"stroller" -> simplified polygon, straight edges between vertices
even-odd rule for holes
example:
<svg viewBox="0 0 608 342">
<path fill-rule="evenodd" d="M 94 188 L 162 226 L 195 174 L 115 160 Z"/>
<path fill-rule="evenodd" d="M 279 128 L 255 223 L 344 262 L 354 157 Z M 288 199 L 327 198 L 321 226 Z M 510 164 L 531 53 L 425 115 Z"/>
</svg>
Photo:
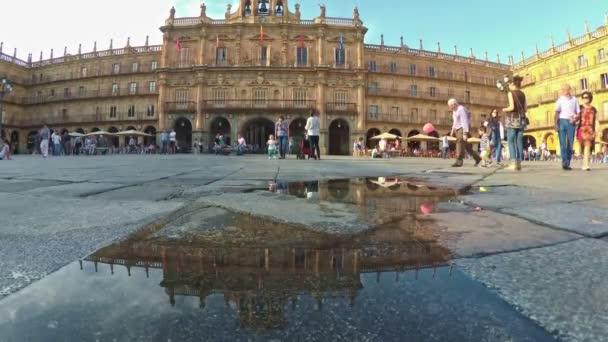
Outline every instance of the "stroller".
<svg viewBox="0 0 608 342">
<path fill-rule="evenodd" d="M 310 159 L 311 151 L 312 153 L 309 139 L 306 138 L 301 140 L 299 152 L 297 156 L 297 159 L 301 159 L 303 160 L 307 158 Z"/>
</svg>

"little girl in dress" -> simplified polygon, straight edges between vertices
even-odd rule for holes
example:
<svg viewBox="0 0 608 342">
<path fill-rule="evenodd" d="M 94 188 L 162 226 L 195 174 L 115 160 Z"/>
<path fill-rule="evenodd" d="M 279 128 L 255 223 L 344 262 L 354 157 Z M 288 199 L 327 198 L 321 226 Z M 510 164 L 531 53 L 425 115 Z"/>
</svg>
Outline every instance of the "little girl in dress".
<svg viewBox="0 0 608 342">
<path fill-rule="evenodd" d="M 274 137 L 275 136 L 271 134 L 267 143 L 268 147 L 268 159 L 275 159 L 277 158 L 276 153 L 277 155 L 277 142 Z"/>
</svg>

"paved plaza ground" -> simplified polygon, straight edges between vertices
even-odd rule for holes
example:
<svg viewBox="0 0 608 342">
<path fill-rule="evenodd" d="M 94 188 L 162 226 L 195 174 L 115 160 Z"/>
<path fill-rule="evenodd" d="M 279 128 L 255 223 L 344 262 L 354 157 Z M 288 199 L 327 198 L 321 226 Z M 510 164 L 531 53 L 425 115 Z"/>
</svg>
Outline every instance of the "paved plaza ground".
<svg viewBox="0 0 608 342">
<path fill-rule="evenodd" d="M 290 240 L 343 239 L 354 236 L 349 244 L 373 230 L 407 220 L 414 221 L 417 237 L 430 232 L 434 246 L 451 255 L 437 276 L 455 273 L 450 285 L 429 281 L 436 273 L 422 270 L 416 287 L 383 286 L 384 273 L 361 276 L 363 302 L 375 286 L 381 286 L 390 302 L 370 301 L 369 306 L 388 311 L 386 320 L 375 322 L 389 335 L 384 335 L 354 318 L 337 326 L 300 329 L 294 321 L 315 320 L 304 299 L 292 308 L 284 326 L 260 332 L 240 328 L 217 340 L 294 340 L 308 333 L 302 340 L 404 340 L 400 322 L 389 319 L 400 311 L 412 310 L 428 318 L 417 326 L 406 326 L 419 340 L 472 340 L 533 341 L 558 339 L 568 341 L 603 341 L 608 334 L 608 165 L 596 165 L 592 172 L 575 171 L 563 172 L 557 162 L 526 162 L 520 174 L 497 168 L 475 168 L 469 160 L 463 168 L 450 168 L 450 162 L 438 159 L 402 159 L 380 160 L 332 156 L 320 161 L 268 160 L 261 156 L 150 156 L 112 156 L 43 158 L 17 155 L 13 161 L 0 161 L 0 308 L 0 336 L 0 340 L 44 340 L 43 336 L 54 336 L 59 340 L 72 340 L 63 335 L 49 335 L 48 330 L 60 331 L 64 324 L 61 317 L 75 317 L 76 313 L 63 313 L 77 301 L 66 292 L 80 298 L 111 290 L 121 282 L 110 283 L 108 278 L 87 278 L 88 292 L 66 281 L 74 274 L 87 269 L 86 257 L 158 223 L 165 227 L 146 241 L 188 236 L 188 246 L 194 245 L 191 231 L 201 229 L 203 221 L 225 235 L 240 229 L 238 225 L 208 219 L 225 215 L 248 215 L 283 225 L 280 229 L 295 232 L 282 243 L 289 246 Z M 395 179 L 419 194 L 402 196 L 425 196 L 425 190 L 439 198 L 433 207 L 403 214 L 389 210 L 392 200 L 368 202 L 363 210 L 358 203 L 341 200 L 322 200 L 318 202 L 288 192 L 280 195 L 269 191 L 283 182 L 329 182 L 329 191 L 335 198 L 358 198 L 358 184 L 384 184 Z M 146 337 L 152 339 L 195 340 L 195 335 L 171 335 L 179 319 L 194 331 L 202 327 L 172 311 L 163 316 L 167 331 Z M 55 318 L 23 312 L 47 305 L 60 305 Z M 324 314 L 349 310 L 347 305 L 329 301 Z M 42 321 L 38 335 L 22 335 L 23 326 L 35 326 L 36 318 Z M 240 248 L 269 241 L 248 240 L 235 233 Z M 88 340 L 85 322 L 79 322 L 81 340 Z M 170 294 L 173 308 L 188 306 Z M 436 322 L 432 328 L 424 327 L 442 318 L 454 323 L 443 326 Z M 119 294 L 137 296 L 137 291 L 130 287 Z M 114 340 L 147 340 L 139 336 L 123 337 Z M 333 180 L 348 180 L 332 191 Z M 214 296 L 208 297 L 207 308 L 214 310 Z M 152 285 L 166 287 L 166 276 Z M 139 312 L 138 323 L 152 318 Z M 153 327 L 131 326 L 138 333 Z M 491 329 L 482 329 L 486 318 Z M 265 233 L 259 230 L 257 238 L 262 239 Z M 90 312 L 79 312 L 83 315 L 96 316 Z M 483 330 L 487 335 L 474 335 Z M 220 310 L 213 317 L 224 315 Z"/>
</svg>

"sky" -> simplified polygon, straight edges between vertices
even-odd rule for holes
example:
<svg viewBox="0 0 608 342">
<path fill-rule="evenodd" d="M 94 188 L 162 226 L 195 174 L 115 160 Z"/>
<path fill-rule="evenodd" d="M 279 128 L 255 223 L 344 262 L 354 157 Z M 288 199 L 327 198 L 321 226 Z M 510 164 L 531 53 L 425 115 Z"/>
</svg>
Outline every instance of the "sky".
<svg viewBox="0 0 608 342">
<path fill-rule="evenodd" d="M 386 45 L 399 45 L 400 36 L 404 36 L 405 44 L 417 49 L 421 38 L 426 50 L 437 51 L 437 41 L 441 43 L 441 52 L 453 53 L 456 44 L 460 54 L 468 56 L 471 47 L 476 57 L 483 58 L 487 49 L 491 61 L 496 59 L 496 55 L 500 53 L 502 62 L 507 62 L 507 55 L 514 55 L 517 62 L 523 50 L 526 57 L 533 54 L 537 44 L 541 51 L 550 47 L 550 39 L 553 34 L 556 45 L 566 40 L 568 29 L 574 37 L 584 34 L 586 20 L 592 31 L 605 23 L 605 14 L 608 10 L 608 2 L 604 0 L 573 1 L 569 0 L 511 0 L 507 1 L 485 0 L 433 0 L 421 1 L 399 0 L 335 0 L 325 1 L 328 17 L 352 17 L 353 6 L 357 5 L 364 24 L 369 30 L 366 35 L 366 43 L 380 44 L 380 35 L 384 34 Z M 102 1 L 80 0 L 60 0 L 46 1 L 22 0 L 16 1 L 0 0 L 3 29 L 0 33 L 0 41 L 4 42 L 3 52 L 12 55 L 13 49 L 17 47 L 17 56 L 25 60 L 31 51 L 36 62 L 42 49 L 44 58 L 48 58 L 52 48 L 55 56 L 63 55 L 64 47 L 68 46 L 68 53 L 77 53 L 80 42 L 83 52 L 92 50 L 95 40 L 99 50 L 107 49 L 112 38 L 114 48 L 124 47 L 129 36 L 133 46 L 144 45 L 146 35 L 150 35 L 150 44 L 158 44 L 163 40 L 159 28 L 168 16 L 171 6 L 176 6 L 176 17 L 199 16 L 201 0 L 106 0 Z M 223 18 L 227 2 L 233 3 L 233 11 L 237 6 L 238 0 L 206 0 L 208 17 Z M 300 0 L 303 19 L 319 16 L 319 0 Z M 289 0 L 290 9 L 293 13 L 296 1 Z"/>
</svg>

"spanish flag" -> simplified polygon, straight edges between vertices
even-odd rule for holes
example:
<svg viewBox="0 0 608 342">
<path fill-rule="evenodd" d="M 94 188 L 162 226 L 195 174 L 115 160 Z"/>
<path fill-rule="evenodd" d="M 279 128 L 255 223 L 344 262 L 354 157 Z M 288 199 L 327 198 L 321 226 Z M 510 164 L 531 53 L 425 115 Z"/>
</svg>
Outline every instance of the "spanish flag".
<svg viewBox="0 0 608 342">
<path fill-rule="evenodd" d="M 263 42 L 264 40 L 264 34 L 263 27 L 264 26 L 260 25 L 260 41 Z"/>
</svg>

